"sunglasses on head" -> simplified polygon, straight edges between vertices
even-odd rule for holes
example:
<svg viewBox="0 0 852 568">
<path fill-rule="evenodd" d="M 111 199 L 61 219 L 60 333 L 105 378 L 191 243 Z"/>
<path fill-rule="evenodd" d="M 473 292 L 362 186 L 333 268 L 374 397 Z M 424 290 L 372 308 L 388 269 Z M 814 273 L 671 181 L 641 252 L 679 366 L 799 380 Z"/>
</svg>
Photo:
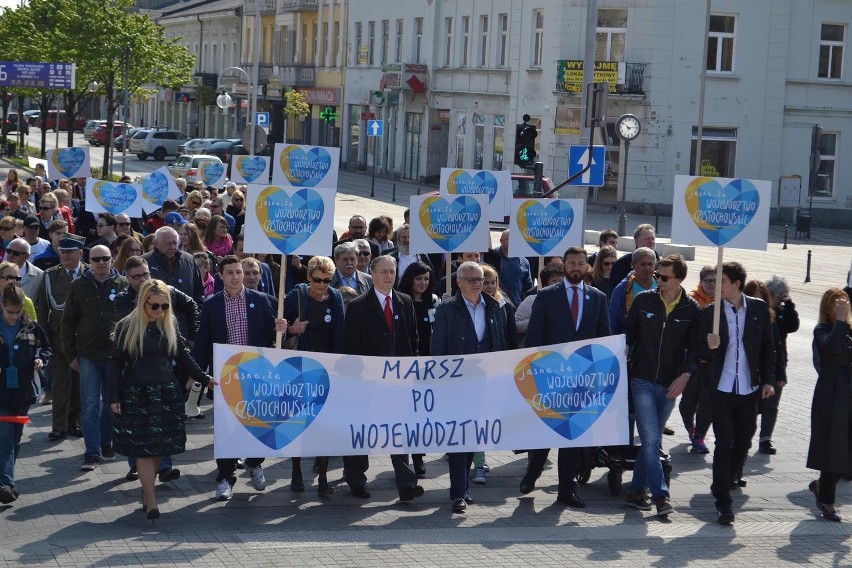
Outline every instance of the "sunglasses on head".
<svg viewBox="0 0 852 568">
<path fill-rule="evenodd" d="M 654 278 L 663 282 L 668 282 L 670 278 L 675 278 L 672 276 L 663 275 L 658 272 L 654 272 L 653 277 L 654 275 Z"/>
<path fill-rule="evenodd" d="M 90 261 L 93 262 L 107 262 L 111 260 L 111 256 L 101 256 L 99 257 L 90 257 Z"/>
<path fill-rule="evenodd" d="M 159 311 L 161 308 L 164 312 L 170 308 L 170 304 L 168 303 L 153 303 L 147 302 L 147 305 L 154 311 Z"/>
<path fill-rule="evenodd" d="M 332 280 L 329 278 L 323 278 L 325 279 L 320 278 L 312 277 L 312 281 L 315 283 L 320 284 L 320 283 L 330 285 Z"/>
</svg>

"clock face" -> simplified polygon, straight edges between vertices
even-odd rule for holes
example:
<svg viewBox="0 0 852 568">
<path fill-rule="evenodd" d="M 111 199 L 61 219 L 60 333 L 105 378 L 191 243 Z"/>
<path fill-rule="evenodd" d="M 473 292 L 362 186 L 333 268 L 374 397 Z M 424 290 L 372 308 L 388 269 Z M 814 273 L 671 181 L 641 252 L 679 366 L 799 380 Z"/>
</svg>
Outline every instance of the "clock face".
<svg viewBox="0 0 852 568">
<path fill-rule="evenodd" d="M 634 115 L 625 115 L 620 118 L 617 129 L 620 137 L 625 140 L 631 140 L 637 137 L 641 129 L 640 121 Z"/>
</svg>

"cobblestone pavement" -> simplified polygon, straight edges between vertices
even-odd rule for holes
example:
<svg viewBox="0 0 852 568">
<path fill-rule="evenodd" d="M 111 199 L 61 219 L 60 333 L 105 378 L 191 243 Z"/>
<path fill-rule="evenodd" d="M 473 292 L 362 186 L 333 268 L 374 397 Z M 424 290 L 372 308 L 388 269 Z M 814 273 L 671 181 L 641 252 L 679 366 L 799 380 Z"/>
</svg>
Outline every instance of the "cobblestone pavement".
<svg viewBox="0 0 852 568">
<path fill-rule="evenodd" d="M 520 496 L 518 486 L 526 460 L 509 452 L 488 453 L 487 484 L 471 488 L 476 502 L 464 516 L 450 513 L 446 462 L 439 455 L 428 455 L 424 497 L 406 505 L 397 502 L 389 458 L 372 458 L 368 486 L 374 497 L 366 502 L 351 497 L 338 480 L 338 492 L 328 499 L 317 497 L 308 459 L 305 464 L 307 491 L 298 495 L 289 491 L 290 461 L 267 460 L 268 490 L 255 493 L 243 472 L 230 503 L 214 503 L 215 479 L 212 442 L 212 410 L 207 406 L 207 419 L 190 421 L 188 451 L 175 459 L 183 474 L 177 482 L 158 486 L 162 516 L 153 526 L 141 513 L 139 483 L 125 481 L 126 462 L 105 462 L 93 473 L 81 473 L 82 439 L 47 442 L 51 407 L 33 406 L 16 471 L 21 498 L 11 506 L 0 507 L 0 565 L 17 566 L 223 565 L 232 566 L 512 566 L 722 566 L 852 565 L 852 519 L 835 525 L 819 518 L 806 484 L 816 475 L 804 467 L 809 435 L 809 410 L 814 381 L 810 345 L 820 295 L 828 286 L 843 285 L 852 255 L 848 245 L 852 232 L 815 229 L 811 242 L 792 241 L 787 251 L 780 248 L 784 229 L 773 228 L 768 252 L 725 250 L 725 258 L 744 262 L 750 277 L 765 278 L 777 271 L 786 275 L 802 318 L 801 330 L 790 337 L 789 385 L 784 391 L 775 439 L 779 454 L 771 457 L 754 452 L 745 467 L 748 486 L 734 495 L 737 520 L 733 527 L 718 526 L 709 490 L 711 457 L 687 453 L 687 438 L 676 412 L 668 422 L 677 432 L 663 442 L 672 455 L 672 503 L 676 511 L 669 522 L 629 508 L 608 493 L 604 469 L 594 469 L 588 485 L 579 491 L 589 506 L 580 512 L 555 505 L 556 467 L 550 465 L 530 496 Z M 402 203 L 390 203 L 391 184 L 377 178 L 377 200 L 368 200 L 370 177 L 342 172 L 336 219 L 340 231 L 355 209 L 369 218 L 383 211 L 401 219 Z M 694 283 L 699 266 L 716 261 L 716 249 L 698 248 L 687 282 Z M 615 214 L 599 210 L 588 215 L 587 228 L 600 229 L 615 225 Z M 837 503 L 852 512 L 852 486 L 841 481 Z M 804 284 L 807 249 L 813 250 L 812 282 Z M 340 479 L 341 459 L 332 459 L 330 479 Z M 397 184 L 398 196 L 414 193 L 418 186 Z M 628 226 L 650 219 L 630 214 Z M 669 219 L 661 219 L 660 234 L 667 235 Z"/>
</svg>

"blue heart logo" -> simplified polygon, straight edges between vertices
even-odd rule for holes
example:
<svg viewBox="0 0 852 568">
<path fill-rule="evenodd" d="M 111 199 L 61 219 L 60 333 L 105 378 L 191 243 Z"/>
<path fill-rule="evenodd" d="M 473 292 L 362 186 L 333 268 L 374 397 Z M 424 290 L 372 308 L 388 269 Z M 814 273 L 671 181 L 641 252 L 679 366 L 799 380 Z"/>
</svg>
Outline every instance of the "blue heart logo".
<svg viewBox="0 0 852 568">
<path fill-rule="evenodd" d="M 425 199 L 421 205 L 418 213 L 420 221 L 430 239 L 444 250 L 450 252 L 455 250 L 470 237 L 479 223 L 482 215 L 481 207 L 475 199 L 465 196 L 447 199 L 439 196 L 433 196 Z"/>
<path fill-rule="evenodd" d="M 169 182 L 167 177 L 161 172 L 155 171 L 141 181 L 142 193 L 144 199 L 149 202 L 156 205 L 161 206 L 168 197 L 169 189 Z"/>
<path fill-rule="evenodd" d="M 82 148 L 76 147 L 70 147 L 56 150 L 53 154 L 53 164 L 63 177 L 79 177 L 75 175 L 85 162 L 86 158 L 86 153 Z"/>
<path fill-rule="evenodd" d="M 515 382 L 518 390 L 539 418 L 556 433 L 568 440 L 576 440 L 591 428 L 611 402 L 620 380 L 620 369 L 619 360 L 611 350 L 602 345 L 590 344 L 579 348 L 566 358 L 557 352 L 543 351 L 532 354 L 521 361 L 515 369 Z"/>
<path fill-rule="evenodd" d="M 552 202 L 546 206 L 535 200 L 529 200 L 521 204 L 517 212 L 517 221 L 521 235 L 528 245 L 541 256 L 550 255 L 555 247 L 566 237 L 574 223 L 574 211 L 572 206 L 567 202 L 559 200 Z"/>
<path fill-rule="evenodd" d="M 498 189 L 498 182 L 494 175 L 488 171 L 480 171 L 473 175 L 468 174 L 465 170 L 454 170 L 449 176 L 447 181 L 448 193 L 461 195 L 478 194 L 488 195 L 490 204 L 494 200 Z"/>
<path fill-rule="evenodd" d="M 330 154 L 323 147 L 313 147 L 306 151 L 297 146 L 287 146 L 281 153 L 279 160 L 283 173 L 291 185 L 301 187 L 316 187 L 331 170 L 332 162 Z"/>
<path fill-rule="evenodd" d="M 307 429 L 320 413 L 329 395 L 330 385 L 328 372 L 318 361 L 305 357 L 290 357 L 273 366 L 266 358 L 254 353 L 239 353 L 232 356 L 224 365 L 219 380 L 223 396 L 230 410 L 238 421 L 256 439 L 271 449 L 280 450 L 297 438 Z"/>
<path fill-rule="evenodd" d="M 259 193 L 254 207 L 258 221 L 266 236 L 283 254 L 292 254 L 312 236 L 322 222 L 325 210 L 322 196 L 315 190 L 308 188 L 297 188 L 291 192 L 284 188 L 274 186 L 269 186 Z"/>
<path fill-rule="evenodd" d="M 247 183 L 252 183 L 266 171 L 267 167 L 267 162 L 263 157 L 257 156 L 237 156 L 234 164 L 238 172 Z"/>
<path fill-rule="evenodd" d="M 96 200 L 106 211 L 116 215 L 125 211 L 135 202 L 137 195 L 137 190 L 132 184 L 122 183 L 114 183 L 103 181 L 97 181 L 93 186 L 93 193 Z"/>
<path fill-rule="evenodd" d="M 702 233 L 712 242 L 718 246 L 723 246 L 742 232 L 751 222 L 759 209 L 760 199 L 758 189 L 747 179 L 735 179 L 723 186 L 720 182 L 712 178 L 700 177 L 694 179 L 687 187 L 684 198 L 690 217 Z"/>
<path fill-rule="evenodd" d="M 218 180 L 225 174 L 225 165 L 220 162 L 205 161 L 200 164 L 199 171 L 200 176 L 205 185 L 215 185 Z"/>
</svg>

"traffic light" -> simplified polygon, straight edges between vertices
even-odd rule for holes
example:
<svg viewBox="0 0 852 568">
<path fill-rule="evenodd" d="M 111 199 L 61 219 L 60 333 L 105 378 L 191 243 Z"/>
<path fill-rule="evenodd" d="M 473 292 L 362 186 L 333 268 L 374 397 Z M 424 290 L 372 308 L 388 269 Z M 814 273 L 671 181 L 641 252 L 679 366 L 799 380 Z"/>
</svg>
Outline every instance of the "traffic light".
<svg viewBox="0 0 852 568">
<path fill-rule="evenodd" d="M 516 125 L 515 152 L 514 163 L 518 166 L 524 168 L 532 168 L 537 154 L 535 150 L 535 140 L 538 135 L 535 127 L 526 122 L 530 119 L 529 115 L 524 115 L 524 122 Z"/>
</svg>

